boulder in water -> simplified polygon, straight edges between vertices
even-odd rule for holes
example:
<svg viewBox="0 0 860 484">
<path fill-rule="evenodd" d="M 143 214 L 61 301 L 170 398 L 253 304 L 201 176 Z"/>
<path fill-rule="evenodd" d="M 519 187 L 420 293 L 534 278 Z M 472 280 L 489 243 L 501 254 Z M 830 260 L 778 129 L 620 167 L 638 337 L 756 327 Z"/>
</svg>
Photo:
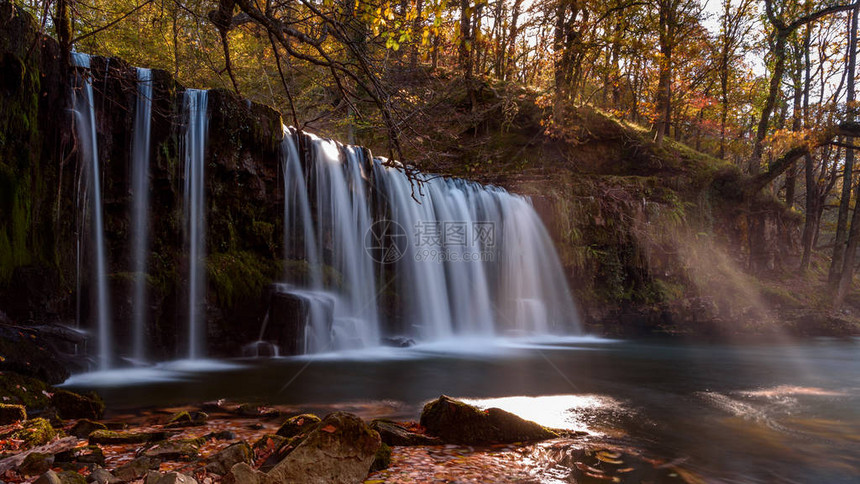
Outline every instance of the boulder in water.
<svg viewBox="0 0 860 484">
<path fill-rule="evenodd" d="M 476 445 L 495 443 L 508 443 L 544 440 L 559 437 L 556 433 L 534 422 L 525 420 L 509 412 L 496 408 L 491 408 L 486 411 L 443 395 L 437 399 L 426 404 L 422 412 L 420 424 L 427 429 L 429 434 L 437 436 L 446 442 L 459 444 Z"/>
<path fill-rule="evenodd" d="M 367 475 L 381 443 L 378 433 L 372 429 L 357 416 L 342 412 L 335 412 L 325 417 L 291 453 L 267 474 L 282 483 L 293 482 L 321 483 L 336 482 L 361 482 Z"/>
<path fill-rule="evenodd" d="M 183 411 L 173 415 L 165 425 L 165 428 L 179 428 L 197 426 L 201 426 L 205 424 L 209 416 L 205 412 L 195 411 L 193 412 Z"/>
<path fill-rule="evenodd" d="M 390 446 L 406 446 L 429 445 L 438 445 L 442 443 L 440 439 L 410 431 L 406 428 L 392 421 L 383 419 L 376 419 L 371 422 L 370 427 L 378 432 L 381 438 L 382 442 Z"/>
<path fill-rule="evenodd" d="M 270 297 L 269 320 L 265 333 L 261 339 L 268 341 L 276 341 L 283 355 L 295 355 L 304 353 L 304 342 L 309 338 L 313 338 L 315 334 L 306 334 L 312 315 L 321 318 L 321 324 L 324 328 L 319 333 L 330 336 L 334 320 L 334 302 L 323 297 L 303 296 L 298 294 L 273 291 Z M 316 341 L 316 347 L 329 347 L 331 341 Z"/>
</svg>

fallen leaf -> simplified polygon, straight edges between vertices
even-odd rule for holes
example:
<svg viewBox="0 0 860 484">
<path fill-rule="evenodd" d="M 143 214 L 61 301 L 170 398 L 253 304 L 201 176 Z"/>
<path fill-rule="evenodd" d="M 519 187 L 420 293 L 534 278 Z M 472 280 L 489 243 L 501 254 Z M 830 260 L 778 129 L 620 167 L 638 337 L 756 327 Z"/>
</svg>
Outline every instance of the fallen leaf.
<svg viewBox="0 0 860 484">
<path fill-rule="evenodd" d="M 321 428 L 320 430 L 328 433 L 332 433 L 336 431 L 337 430 L 333 425 L 329 424 Z"/>
</svg>

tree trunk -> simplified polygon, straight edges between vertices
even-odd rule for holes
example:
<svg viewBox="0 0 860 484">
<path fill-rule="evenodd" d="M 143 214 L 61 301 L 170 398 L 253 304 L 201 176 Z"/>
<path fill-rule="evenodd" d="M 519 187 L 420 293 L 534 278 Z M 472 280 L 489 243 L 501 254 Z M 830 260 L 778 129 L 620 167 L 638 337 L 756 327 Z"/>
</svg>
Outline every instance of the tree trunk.
<svg viewBox="0 0 860 484">
<path fill-rule="evenodd" d="M 836 289 L 844 266 L 845 252 L 848 239 L 848 216 L 850 209 L 851 190 L 853 174 L 854 154 L 854 149 L 847 149 L 843 166 L 841 195 L 837 221 L 837 225 L 832 259 L 828 277 L 828 283 L 832 289 Z M 851 12 L 848 46 L 847 66 L 847 103 L 852 103 L 855 99 L 855 75 L 857 40 L 858 16 L 858 8 Z M 853 144 L 853 137 L 844 138 L 846 144 Z M 852 111 L 849 110 L 847 121 L 853 121 Z"/>
</svg>

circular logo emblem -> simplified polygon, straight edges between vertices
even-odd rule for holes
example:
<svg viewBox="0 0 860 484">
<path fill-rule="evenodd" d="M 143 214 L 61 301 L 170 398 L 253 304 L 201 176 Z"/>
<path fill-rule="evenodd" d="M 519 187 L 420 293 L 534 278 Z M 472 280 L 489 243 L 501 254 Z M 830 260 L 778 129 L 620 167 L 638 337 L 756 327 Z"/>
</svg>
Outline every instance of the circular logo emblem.
<svg viewBox="0 0 860 484">
<path fill-rule="evenodd" d="M 408 246 L 408 236 L 406 231 L 401 225 L 394 221 L 388 220 L 380 220 L 372 224 L 365 234 L 364 243 L 365 249 L 368 255 L 376 262 L 384 264 L 395 263 L 405 256 Z"/>
</svg>

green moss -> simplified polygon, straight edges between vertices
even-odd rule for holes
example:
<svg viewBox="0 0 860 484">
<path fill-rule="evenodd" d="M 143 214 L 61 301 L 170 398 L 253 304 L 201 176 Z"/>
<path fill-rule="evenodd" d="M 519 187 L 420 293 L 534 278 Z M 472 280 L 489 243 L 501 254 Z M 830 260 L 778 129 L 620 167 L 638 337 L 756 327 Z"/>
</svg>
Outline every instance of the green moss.
<svg viewBox="0 0 860 484">
<path fill-rule="evenodd" d="M 271 264 L 266 264 L 264 260 L 252 252 L 237 252 L 235 253 L 215 253 L 210 255 L 207 260 L 208 277 L 211 286 L 221 307 L 231 308 L 239 301 L 255 299 L 260 297 L 266 284 L 270 283 L 275 275 Z"/>
<path fill-rule="evenodd" d="M 23 440 L 26 448 L 47 444 L 60 433 L 53 428 L 48 420 L 41 418 L 36 418 L 25 422 L 24 427 L 11 433 L 7 438 Z"/>
<path fill-rule="evenodd" d="M 386 469 L 391 465 L 391 447 L 384 443 L 381 443 L 374 457 L 373 463 L 370 468 L 370 472 L 374 472 Z"/>
<path fill-rule="evenodd" d="M 0 375 L 0 395 L 11 397 L 11 400 L 5 403 L 21 404 L 30 410 L 40 410 L 50 406 L 50 399 L 48 395 L 52 389 L 47 384 L 40 380 L 33 378 L 27 377 L 11 372 L 2 372 Z"/>
</svg>

